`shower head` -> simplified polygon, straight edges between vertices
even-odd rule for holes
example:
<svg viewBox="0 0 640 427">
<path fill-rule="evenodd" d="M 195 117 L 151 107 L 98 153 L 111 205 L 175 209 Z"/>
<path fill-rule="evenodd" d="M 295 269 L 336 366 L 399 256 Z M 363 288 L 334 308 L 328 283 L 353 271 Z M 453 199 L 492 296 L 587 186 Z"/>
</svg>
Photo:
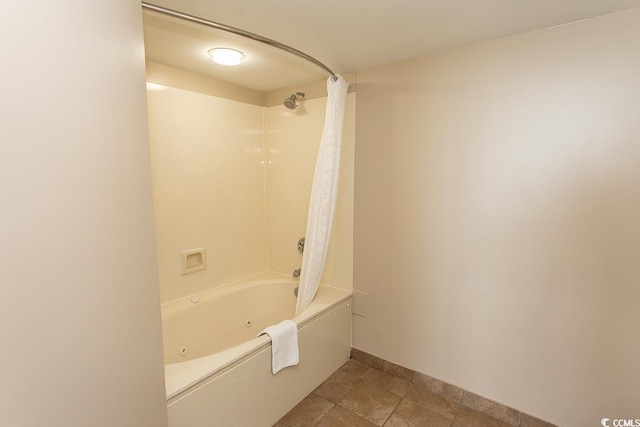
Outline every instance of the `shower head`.
<svg viewBox="0 0 640 427">
<path fill-rule="evenodd" d="M 297 92 L 291 95 L 283 101 L 283 105 L 287 108 L 293 110 L 294 110 L 298 107 L 297 101 L 304 100 L 305 94 L 302 92 Z"/>
<path fill-rule="evenodd" d="M 287 98 L 283 101 L 283 105 L 287 108 L 293 110 L 297 108 L 296 99 L 296 98 L 295 94 Z"/>
</svg>

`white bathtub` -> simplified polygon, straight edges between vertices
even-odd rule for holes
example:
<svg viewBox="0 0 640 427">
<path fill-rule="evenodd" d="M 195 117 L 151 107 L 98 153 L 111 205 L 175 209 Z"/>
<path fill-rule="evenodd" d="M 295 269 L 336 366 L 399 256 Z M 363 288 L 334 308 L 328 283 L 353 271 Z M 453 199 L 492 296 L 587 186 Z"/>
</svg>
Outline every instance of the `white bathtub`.
<svg viewBox="0 0 640 427">
<path fill-rule="evenodd" d="M 299 401 L 349 359 L 351 327 L 350 292 L 322 285 L 314 301 L 304 312 L 294 317 L 295 301 L 294 290 L 298 283 L 282 275 L 265 273 L 243 281 L 199 294 L 193 300 L 189 298 L 162 306 L 167 403 L 170 427 L 229 426 L 271 426 Z M 299 328 L 300 364 L 294 367 L 286 368 L 274 376 L 271 372 L 271 344 L 269 336 L 254 337 L 265 327 L 293 317 Z"/>
</svg>

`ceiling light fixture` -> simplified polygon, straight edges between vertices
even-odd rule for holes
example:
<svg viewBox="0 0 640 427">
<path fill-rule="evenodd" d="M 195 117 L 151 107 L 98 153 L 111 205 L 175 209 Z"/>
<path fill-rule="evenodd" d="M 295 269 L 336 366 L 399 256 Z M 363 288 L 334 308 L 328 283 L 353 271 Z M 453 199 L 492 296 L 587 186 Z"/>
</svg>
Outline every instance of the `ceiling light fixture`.
<svg viewBox="0 0 640 427">
<path fill-rule="evenodd" d="M 228 48 L 214 48 L 207 51 L 212 58 L 214 62 L 221 65 L 232 66 L 238 65 L 246 57 L 243 53 L 237 50 Z"/>
</svg>

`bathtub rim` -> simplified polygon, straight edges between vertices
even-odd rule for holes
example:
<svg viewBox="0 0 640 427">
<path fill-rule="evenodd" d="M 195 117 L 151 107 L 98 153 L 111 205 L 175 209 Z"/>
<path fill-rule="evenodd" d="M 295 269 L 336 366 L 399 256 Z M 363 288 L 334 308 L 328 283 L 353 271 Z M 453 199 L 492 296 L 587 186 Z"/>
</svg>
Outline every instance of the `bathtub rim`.
<svg viewBox="0 0 640 427">
<path fill-rule="evenodd" d="M 296 284 L 300 281 L 282 273 L 271 272 L 264 272 L 227 283 L 173 300 L 161 304 L 161 316 L 163 320 L 167 318 L 190 308 L 195 305 L 208 302 L 209 301 L 240 290 L 271 283 L 279 283 Z M 197 302 L 193 302 L 195 298 Z"/>
<path fill-rule="evenodd" d="M 178 362 L 164 365 L 166 399 L 168 404 L 206 382 L 211 380 L 238 365 L 244 360 L 269 347 L 272 339 L 267 335 L 261 335 L 237 346 L 206 356 L 182 362 Z M 347 290 L 328 285 L 320 285 L 316 296 L 310 305 L 301 313 L 293 318 L 297 325 L 299 330 L 313 321 L 349 300 L 352 295 L 352 291 Z M 192 305 L 187 297 L 187 302 Z"/>
</svg>

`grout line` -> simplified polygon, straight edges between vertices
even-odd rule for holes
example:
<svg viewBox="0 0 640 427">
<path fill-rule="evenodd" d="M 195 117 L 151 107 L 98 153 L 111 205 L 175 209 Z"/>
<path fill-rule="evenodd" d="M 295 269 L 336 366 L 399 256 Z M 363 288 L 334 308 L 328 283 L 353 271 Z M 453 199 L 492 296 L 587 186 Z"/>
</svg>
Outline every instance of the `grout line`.
<svg viewBox="0 0 640 427">
<path fill-rule="evenodd" d="M 367 373 L 360 378 L 363 380 L 370 375 L 373 369 L 374 368 L 369 367 L 369 370 L 366 372 Z"/>
<path fill-rule="evenodd" d="M 355 386 L 351 386 L 351 388 L 345 394 L 335 405 L 335 406 L 339 406 L 343 409 L 352 414 L 366 421 L 368 421 L 363 417 L 348 409 L 341 405 L 340 404 L 344 399 L 350 392 L 354 387 Z"/>
<path fill-rule="evenodd" d="M 383 424 L 383 427 L 385 427 L 384 426 L 395 412 L 400 404 L 404 399 L 404 397 L 401 397 L 401 398 L 395 406 L 394 408 L 389 415 L 385 420 Z"/>
<path fill-rule="evenodd" d="M 430 376 L 408 368 L 404 368 L 413 372 L 412 381 L 408 381 L 412 384 L 416 386 L 416 378 L 418 374 L 424 375 L 440 382 L 445 385 L 453 386 L 461 390 L 462 394 L 459 400 L 453 398 L 442 392 L 432 392 L 458 402 L 459 404 L 458 410 L 454 418 L 454 422 L 459 412 L 460 407 L 460 405 L 504 422 L 514 427 L 520 427 L 522 422 L 522 414 L 523 412 L 517 409 L 481 396 L 462 388 Z M 463 403 L 466 394 L 471 394 L 490 401 L 500 406 L 517 412 L 518 416 L 517 424 L 512 424 L 485 411 L 486 410 L 476 409 Z M 392 364 L 394 363 L 385 360 L 359 349 L 352 348 L 352 352 L 354 349 L 368 357 L 363 357 L 367 360 L 374 362 L 383 361 L 383 369 L 379 371 L 403 380 L 404 378 L 394 375 L 388 372 L 384 371 L 384 362 Z M 376 369 L 370 364 L 358 359 L 354 359 L 363 364 L 370 367 L 370 369 Z"/>
<path fill-rule="evenodd" d="M 451 422 L 451 426 L 453 426 L 458 415 L 459 415 L 460 409 L 462 407 L 462 403 L 460 402 L 456 411 L 456 413 L 454 417 Z"/>
<path fill-rule="evenodd" d="M 410 385 L 407 391 L 403 397 L 403 399 L 410 393 L 413 388 L 414 388 L 415 384 L 411 383 L 410 384 Z"/>
<path fill-rule="evenodd" d="M 332 403 L 333 405 L 333 406 L 317 423 L 313 424 L 316 425 L 320 424 L 337 405 L 337 404 L 332 402 L 327 399 L 322 397 L 323 396 L 315 395 L 322 398 Z"/>
</svg>

